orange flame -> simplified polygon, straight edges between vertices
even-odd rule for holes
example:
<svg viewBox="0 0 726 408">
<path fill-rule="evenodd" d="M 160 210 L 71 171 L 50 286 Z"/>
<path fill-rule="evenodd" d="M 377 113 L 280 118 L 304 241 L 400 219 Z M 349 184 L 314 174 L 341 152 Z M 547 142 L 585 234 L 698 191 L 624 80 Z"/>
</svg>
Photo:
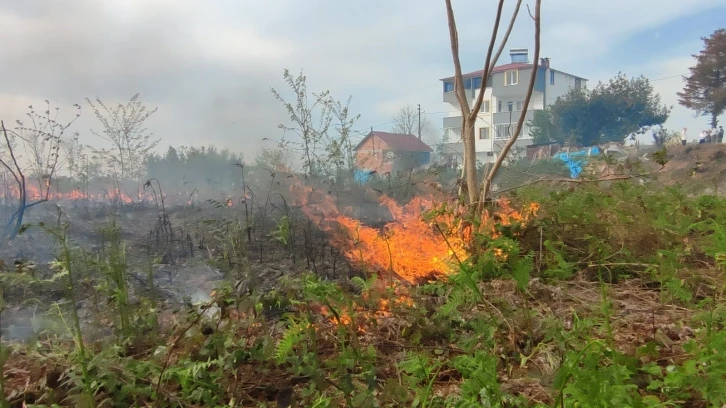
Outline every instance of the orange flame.
<svg viewBox="0 0 726 408">
<path fill-rule="evenodd" d="M 27 183 L 25 188 L 27 200 L 34 201 L 40 200 L 46 198 L 49 200 L 78 200 L 83 199 L 102 200 L 106 199 L 111 200 L 118 200 L 126 204 L 135 202 L 133 198 L 118 188 L 111 188 L 105 193 L 100 192 L 93 194 L 84 192 L 78 189 L 75 189 L 68 192 L 60 192 L 47 189 L 48 186 L 42 190 L 36 185 L 32 183 Z M 7 197 L 15 199 L 20 198 L 20 190 L 14 185 L 9 187 L 7 192 L 0 192 L 0 197 L 5 198 Z M 142 194 L 139 194 L 139 201 L 144 198 Z"/>
<path fill-rule="evenodd" d="M 388 223 L 381 229 L 373 228 L 340 213 L 331 196 L 306 186 L 291 186 L 291 188 L 306 214 L 330 234 L 334 245 L 341 249 L 350 263 L 358 267 L 369 268 L 385 275 L 396 276 L 412 283 L 421 279 L 446 276 L 452 271 L 452 266 L 466 259 L 470 233 L 462 233 L 456 221 L 457 214 L 436 214 L 429 222 L 423 219 L 424 212 L 433 208 L 435 200 L 416 197 L 404 206 L 399 206 L 393 199 L 384 196 L 380 200 L 381 204 L 387 207 L 395 221 Z M 516 222 L 526 221 L 537 209 L 536 203 L 523 213 L 512 209 L 507 200 L 502 200 L 500 204 L 502 211 L 497 213 L 499 223 L 506 225 Z M 484 218 L 485 225 L 492 225 L 492 234 L 495 234 L 493 218 L 486 214 Z"/>
</svg>

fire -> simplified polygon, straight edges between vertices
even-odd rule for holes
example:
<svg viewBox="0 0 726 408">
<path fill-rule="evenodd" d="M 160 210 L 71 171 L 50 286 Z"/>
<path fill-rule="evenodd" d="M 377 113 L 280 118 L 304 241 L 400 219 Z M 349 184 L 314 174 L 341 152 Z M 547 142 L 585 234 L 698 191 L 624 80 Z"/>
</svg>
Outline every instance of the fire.
<svg viewBox="0 0 726 408">
<path fill-rule="evenodd" d="M 372 308 L 368 308 L 359 303 L 354 303 L 352 313 L 347 307 L 337 311 L 337 316 L 330 311 L 326 306 L 321 306 L 315 305 L 313 308 L 317 310 L 330 323 L 337 326 L 355 326 L 358 333 L 361 334 L 366 332 L 366 326 L 372 321 L 393 316 L 392 309 L 392 305 L 400 307 L 411 308 L 415 307 L 415 303 L 408 293 L 408 289 L 400 285 L 394 284 L 393 288 L 394 290 L 392 299 L 381 298 L 377 301 L 377 305 Z M 368 294 L 364 292 L 361 297 L 366 301 L 370 300 Z"/>
<path fill-rule="evenodd" d="M 25 188 L 27 200 L 32 201 L 40 200 L 46 198 L 51 201 L 62 200 L 80 200 L 85 199 L 102 201 L 105 200 L 117 200 L 127 204 L 135 201 L 130 195 L 114 187 L 110 188 L 106 191 L 93 194 L 84 192 L 79 189 L 75 189 L 67 192 L 60 192 L 50 189 L 46 190 L 45 187 L 42 191 L 36 184 L 28 183 Z M 6 196 L 17 199 L 21 196 L 17 186 L 13 185 L 8 187 L 8 191 L 4 193 L 0 192 L 0 197 L 5 198 Z M 139 201 L 144 199 L 143 195 L 139 193 Z"/>
<path fill-rule="evenodd" d="M 364 269 L 369 268 L 384 276 L 397 277 L 414 284 L 421 279 L 447 276 L 458 262 L 464 261 L 468 256 L 469 234 L 460 233 L 455 214 L 440 213 L 428 220 L 423 219 L 424 212 L 434 207 L 434 199 L 415 198 L 404 206 L 399 206 L 393 199 L 384 196 L 380 200 L 381 204 L 387 207 L 393 217 L 394 221 L 388 223 L 381 229 L 370 227 L 340 213 L 332 198 L 324 193 L 305 186 L 292 186 L 306 214 L 330 234 L 334 245 L 341 249 L 348 260 L 352 264 Z M 526 211 L 520 212 L 511 208 L 507 200 L 503 200 L 500 204 L 502 211 L 497 213 L 497 222 L 506 225 L 516 222 L 526 221 L 538 209 L 535 203 Z M 489 214 L 484 216 L 485 225 L 492 225 L 492 234 L 495 234 Z"/>
</svg>

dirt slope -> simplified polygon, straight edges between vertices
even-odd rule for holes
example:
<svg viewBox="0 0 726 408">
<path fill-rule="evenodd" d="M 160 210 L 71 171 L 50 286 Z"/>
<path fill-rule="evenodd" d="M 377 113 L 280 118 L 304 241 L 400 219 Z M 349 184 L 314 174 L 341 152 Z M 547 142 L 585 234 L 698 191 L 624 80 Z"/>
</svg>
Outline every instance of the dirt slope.
<svg viewBox="0 0 726 408">
<path fill-rule="evenodd" d="M 726 144 L 688 144 L 690 145 L 673 147 L 668 150 L 668 162 L 662 172 L 658 175 L 658 179 L 662 182 L 669 185 L 680 184 L 689 192 L 693 193 L 700 192 L 726 194 Z"/>
</svg>

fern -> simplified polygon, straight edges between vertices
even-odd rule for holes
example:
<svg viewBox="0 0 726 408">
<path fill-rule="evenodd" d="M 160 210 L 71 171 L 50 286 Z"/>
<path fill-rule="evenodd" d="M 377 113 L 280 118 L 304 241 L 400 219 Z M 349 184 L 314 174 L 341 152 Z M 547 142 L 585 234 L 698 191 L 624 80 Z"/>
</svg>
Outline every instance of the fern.
<svg viewBox="0 0 726 408">
<path fill-rule="evenodd" d="M 547 252 L 547 268 L 544 272 L 544 276 L 547 277 L 557 279 L 568 279 L 573 276 L 575 263 L 567 261 L 563 252 L 564 244 L 560 242 L 556 243 L 550 240 L 546 240 L 542 243 Z"/>
<path fill-rule="evenodd" d="M 529 284 L 531 272 L 534 268 L 533 256 L 531 253 L 517 258 L 511 262 L 511 276 L 516 283 L 519 290 L 524 291 Z"/>
<path fill-rule="evenodd" d="M 285 363 L 289 357 L 293 354 L 295 346 L 305 338 L 305 329 L 308 324 L 304 321 L 294 324 L 285 331 L 277 343 L 274 353 L 276 363 L 279 365 Z"/>
<path fill-rule="evenodd" d="M 276 241 L 282 243 L 283 245 L 287 245 L 290 234 L 290 224 L 289 220 L 287 216 L 282 216 L 277 224 L 277 230 L 273 231 L 267 235 L 272 238 L 272 241 Z"/>
<path fill-rule="evenodd" d="M 495 406 L 501 397 L 501 390 L 498 383 L 497 368 L 497 358 L 492 354 L 482 351 L 478 351 L 473 355 L 469 355 L 459 356 L 453 359 L 452 364 L 454 368 L 461 373 L 464 380 L 461 386 L 461 396 L 465 401 L 481 403 L 481 406 Z"/>
</svg>

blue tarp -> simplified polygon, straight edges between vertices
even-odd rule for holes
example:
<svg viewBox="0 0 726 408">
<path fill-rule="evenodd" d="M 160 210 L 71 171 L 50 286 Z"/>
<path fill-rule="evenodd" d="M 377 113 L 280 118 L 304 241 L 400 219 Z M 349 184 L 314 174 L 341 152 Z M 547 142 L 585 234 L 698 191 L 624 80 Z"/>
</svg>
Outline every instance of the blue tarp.
<svg viewBox="0 0 726 408">
<path fill-rule="evenodd" d="M 573 152 L 560 152 L 553 156 L 553 158 L 561 160 L 567 165 L 570 171 L 571 178 L 575 179 L 581 174 L 583 165 L 587 163 L 587 157 L 600 154 L 600 149 L 596 146 Z"/>
<path fill-rule="evenodd" d="M 364 184 L 368 182 L 371 178 L 373 174 L 370 170 L 359 169 L 355 169 L 354 172 L 354 179 L 357 183 L 362 184 Z"/>
</svg>

